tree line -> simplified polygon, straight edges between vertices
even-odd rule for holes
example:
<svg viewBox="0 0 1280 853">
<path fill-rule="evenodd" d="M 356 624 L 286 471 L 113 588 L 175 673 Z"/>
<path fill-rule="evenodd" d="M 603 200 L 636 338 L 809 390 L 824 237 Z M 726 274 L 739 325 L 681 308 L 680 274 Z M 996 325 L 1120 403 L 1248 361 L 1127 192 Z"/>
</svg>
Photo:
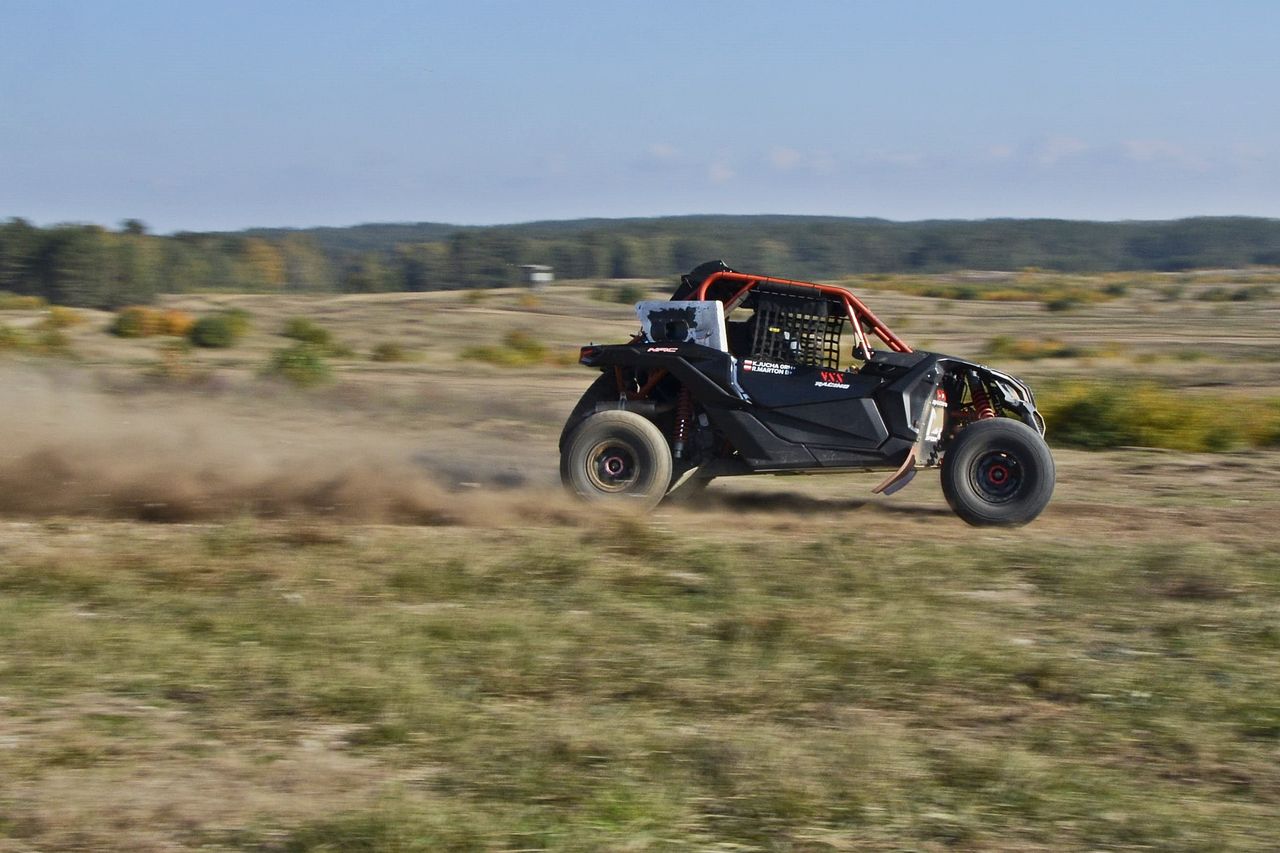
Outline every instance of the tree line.
<svg viewBox="0 0 1280 853">
<path fill-rule="evenodd" d="M 0 225 L 0 291 L 41 296 L 57 304 L 106 308 L 149 302 L 157 293 L 195 291 L 379 292 L 495 287 L 519 283 L 522 264 L 547 264 L 562 278 L 672 277 L 710 259 L 723 259 L 733 268 L 793 278 L 822 279 L 862 273 L 934 273 L 960 269 L 1017 270 L 1032 267 L 1069 272 L 1227 268 L 1280 264 L 1280 220 L 1238 217 L 1199 218 L 1152 222 L 1097 222 L 1054 220 L 1013 220 L 891 222 L 877 219 L 781 216 L 687 216 L 646 219 L 581 220 L 484 227 L 457 227 L 437 223 L 362 225 L 346 228 L 276 229 L 155 235 L 137 220 L 127 220 L 115 229 L 77 223 L 40 228 L 18 217 Z"/>
</svg>

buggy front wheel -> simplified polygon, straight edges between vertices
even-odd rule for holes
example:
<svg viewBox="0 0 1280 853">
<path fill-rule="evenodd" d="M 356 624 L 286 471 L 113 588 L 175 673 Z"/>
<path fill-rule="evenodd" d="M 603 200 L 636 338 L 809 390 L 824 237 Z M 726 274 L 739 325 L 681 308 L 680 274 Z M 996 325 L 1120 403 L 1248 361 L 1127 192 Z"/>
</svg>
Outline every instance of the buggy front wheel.
<svg viewBox="0 0 1280 853">
<path fill-rule="evenodd" d="M 948 504 L 961 519 L 974 526 L 1023 525 L 1036 518 L 1048 503 L 1054 489 L 1055 469 L 1048 447 L 1038 432 L 1025 424 L 1008 418 L 978 420 L 962 429 L 944 457 L 941 473 L 942 488 Z"/>
<path fill-rule="evenodd" d="M 671 481 L 672 457 L 665 437 L 653 423 L 635 413 L 621 410 L 608 410 L 588 416 L 570 433 L 561 457 L 560 470 L 562 482 L 571 492 L 588 501 L 615 503 L 645 509 L 653 508 L 663 497 Z"/>
</svg>

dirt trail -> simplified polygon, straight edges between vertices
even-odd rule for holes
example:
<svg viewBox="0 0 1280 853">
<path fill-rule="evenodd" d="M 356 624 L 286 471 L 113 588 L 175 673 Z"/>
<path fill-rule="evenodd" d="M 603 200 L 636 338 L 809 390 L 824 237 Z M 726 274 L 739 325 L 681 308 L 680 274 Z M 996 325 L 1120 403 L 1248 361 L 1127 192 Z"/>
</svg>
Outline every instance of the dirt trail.
<svg viewBox="0 0 1280 853">
<path fill-rule="evenodd" d="M 109 377 L 92 369 L 11 364 L 0 366 L 0 515 L 15 517 L 75 516 L 172 522 L 303 516 L 344 522 L 492 526 L 542 524 L 589 526 L 600 512 L 569 501 L 557 484 L 555 443 L 561 419 L 585 383 L 574 375 L 534 381 L 515 371 L 477 371 L 467 364 L 400 378 L 398 385 L 379 375 L 306 394 L 285 391 L 252 378 L 233 379 L 216 388 L 169 387 Z M 1055 449 L 1059 477 L 1054 499 L 1042 517 L 1016 535 L 1068 540 L 1085 535 L 1128 539 L 1198 534 L 1245 543 L 1267 530 L 1280 502 L 1280 453 L 1181 454 L 1153 451 L 1084 452 Z M 936 472 L 924 472 L 910 488 L 888 499 L 869 494 L 881 475 L 788 478 L 756 477 L 718 481 L 697 504 L 660 507 L 658 520 L 688 533 L 750 538 L 752 529 L 802 538 L 828 527 L 873 524 L 882 537 L 968 537 L 974 533 L 951 515 L 938 489 Z"/>
</svg>

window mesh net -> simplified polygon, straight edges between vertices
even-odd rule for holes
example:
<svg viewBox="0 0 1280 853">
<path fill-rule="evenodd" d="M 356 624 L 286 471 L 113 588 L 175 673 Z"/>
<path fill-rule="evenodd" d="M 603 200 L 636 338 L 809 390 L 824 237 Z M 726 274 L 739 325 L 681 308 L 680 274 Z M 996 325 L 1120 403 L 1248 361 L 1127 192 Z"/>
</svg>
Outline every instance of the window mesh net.
<svg viewBox="0 0 1280 853">
<path fill-rule="evenodd" d="M 753 337 L 751 351 L 753 357 L 787 363 L 839 369 L 841 335 L 845 319 L 844 313 L 828 299 L 809 298 L 757 288 Z"/>
</svg>

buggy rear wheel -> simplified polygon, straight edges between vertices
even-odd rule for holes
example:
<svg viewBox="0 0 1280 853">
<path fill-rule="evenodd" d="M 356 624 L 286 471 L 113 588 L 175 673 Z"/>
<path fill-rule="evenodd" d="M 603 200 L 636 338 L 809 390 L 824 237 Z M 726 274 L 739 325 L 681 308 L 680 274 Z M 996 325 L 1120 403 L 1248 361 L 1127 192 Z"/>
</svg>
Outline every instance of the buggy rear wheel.
<svg viewBox="0 0 1280 853">
<path fill-rule="evenodd" d="M 633 412 L 609 410 L 586 417 L 570 434 L 561 457 L 560 469 L 562 482 L 570 491 L 588 501 L 617 503 L 649 510 L 663 498 L 671 479 L 672 457 L 665 437 L 653 423 Z"/>
<path fill-rule="evenodd" d="M 977 526 L 1022 525 L 1036 518 L 1048 503 L 1054 489 L 1055 469 L 1048 447 L 1038 432 L 1025 424 L 1008 418 L 997 418 L 977 421 L 964 428 L 946 453 L 941 470 L 941 482 L 944 495 L 952 510 L 967 523 Z"/>
</svg>

